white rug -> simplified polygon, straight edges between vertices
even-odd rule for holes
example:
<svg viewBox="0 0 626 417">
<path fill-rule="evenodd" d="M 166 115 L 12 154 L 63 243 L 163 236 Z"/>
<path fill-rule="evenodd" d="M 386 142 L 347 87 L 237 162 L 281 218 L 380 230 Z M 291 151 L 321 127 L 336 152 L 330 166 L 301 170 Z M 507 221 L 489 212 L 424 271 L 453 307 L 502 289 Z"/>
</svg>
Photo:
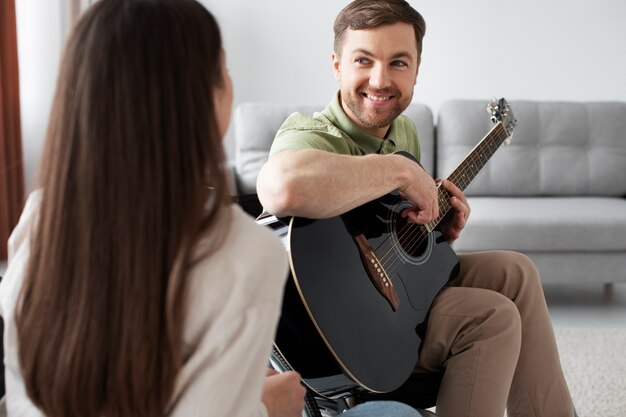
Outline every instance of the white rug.
<svg viewBox="0 0 626 417">
<path fill-rule="evenodd" d="M 568 383 L 573 400 L 580 417 L 626 417 L 626 330 L 620 329 L 599 329 L 595 330 L 577 329 L 557 329 L 556 334 L 563 370 Z"/>
</svg>

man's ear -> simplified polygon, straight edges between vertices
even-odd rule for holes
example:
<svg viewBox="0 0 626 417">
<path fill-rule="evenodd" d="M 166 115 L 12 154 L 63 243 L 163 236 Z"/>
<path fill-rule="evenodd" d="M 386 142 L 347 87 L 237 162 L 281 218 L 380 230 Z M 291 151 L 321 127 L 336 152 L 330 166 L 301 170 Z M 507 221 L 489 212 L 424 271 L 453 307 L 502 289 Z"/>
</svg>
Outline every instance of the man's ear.
<svg viewBox="0 0 626 417">
<path fill-rule="evenodd" d="M 335 78 L 339 81 L 341 81 L 341 71 L 340 58 L 338 54 L 334 51 L 333 51 L 331 55 L 331 57 L 333 64 L 333 69 L 335 76 Z"/>
</svg>

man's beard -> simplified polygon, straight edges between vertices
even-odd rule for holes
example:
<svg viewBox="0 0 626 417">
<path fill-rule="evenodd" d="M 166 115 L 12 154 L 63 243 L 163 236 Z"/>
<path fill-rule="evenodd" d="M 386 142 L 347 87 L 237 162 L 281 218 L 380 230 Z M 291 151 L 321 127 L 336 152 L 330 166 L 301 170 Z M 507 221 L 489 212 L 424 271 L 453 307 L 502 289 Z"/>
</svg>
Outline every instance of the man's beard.
<svg viewBox="0 0 626 417">
<path fill-rule="evenodd" d="M 380 108 L 365 106 L 363 102 L 368 99 L 362 96 L 363 91 L 358 92 L 358 98 L 348 91 L 342 91 L 342 100 L 359 121 L 361 125 L 367 128 L 382 128 L 388 126 L 407 108 L 411 101 L 411 97 L 404 101 L 398 91 L 394 89 L 372 90 L 372 92 L 380 96 L 392 96 L 398 98 L 392 108 Z"/>
</svg>

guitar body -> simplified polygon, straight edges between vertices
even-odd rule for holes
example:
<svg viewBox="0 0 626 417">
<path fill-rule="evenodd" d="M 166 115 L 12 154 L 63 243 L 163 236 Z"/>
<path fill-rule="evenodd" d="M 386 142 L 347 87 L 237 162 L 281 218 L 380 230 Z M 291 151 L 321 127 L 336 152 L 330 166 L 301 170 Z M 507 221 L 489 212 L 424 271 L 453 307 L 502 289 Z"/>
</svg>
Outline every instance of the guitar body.
<svg viewBox="0 0 626 417">
<path fill-rule="evenodd" d="M 409 376 L 416 364 L 421 340 L 419 327 L 424 324 L 433 299 L 453 275 L 458 263 L 457 256 L 437 231 L 427 232 L 419 225 L 407 225 L 399 213 L 408 204 L 396 195 L 390 194 L 337 217 L 320 220 L 291 218 L 287 237 L 289 249 L 292 279 L 286 292 L 283 321 L 295 316 L 300 317 L 299 323 L 308 316 L 310 323 L 322 339 L 311 343 L 316 346 L 305 360 L 318 362 L 310 376 L 306 371 L 307 365 L 294 365 L 307 383 L 307 377 L 323 377 L 324 372 L 317 376 L 321 368 L 329 375 L 342 372 L 362 387 L 373 392 L 387 392 L 398 388 Z M 374 285 L 365 265 L 361 247 L 354 241 L 357 235 L 364 236 L 382 265 L 399 301 L 396 310 Z M 282 323 L 275 343 L 289 362 L 292 356 L 287 352 L 297 350 L 286 346 L 294 336 L 281 337 Z M 403 245 L 403 236 L 409 234 L 414 237 L 421 232 L 424 237 L 417 243 Z M 318 360 L 320 349 L 327 349 L 328 353 Z M 301 305 L 293 305 L 294 291 Z M 333 367 L 330 363 L 333 359 L 337 364 Z"/>
</svg>

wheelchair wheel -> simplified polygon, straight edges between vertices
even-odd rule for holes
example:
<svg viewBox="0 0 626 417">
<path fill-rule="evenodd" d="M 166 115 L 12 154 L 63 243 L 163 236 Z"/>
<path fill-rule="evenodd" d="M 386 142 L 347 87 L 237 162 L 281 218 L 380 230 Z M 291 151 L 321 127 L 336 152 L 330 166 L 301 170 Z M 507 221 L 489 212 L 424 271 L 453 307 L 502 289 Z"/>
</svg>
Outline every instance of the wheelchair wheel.
<svg viewBox="0 0 626 417">
<path fill-rule="evenodd" d="M 306 386 L 307 392 L 304 399 L 305 401 L 305 406 L 301 417 L 323 417 L 323 416 L 311 390 Z M 277 349 L 273 347 L 271 352 L 270 359 L 270 364 L 273 369 L 280 372 L 291 371 L 291 368 L 284 359 Z"/>
</svg>

